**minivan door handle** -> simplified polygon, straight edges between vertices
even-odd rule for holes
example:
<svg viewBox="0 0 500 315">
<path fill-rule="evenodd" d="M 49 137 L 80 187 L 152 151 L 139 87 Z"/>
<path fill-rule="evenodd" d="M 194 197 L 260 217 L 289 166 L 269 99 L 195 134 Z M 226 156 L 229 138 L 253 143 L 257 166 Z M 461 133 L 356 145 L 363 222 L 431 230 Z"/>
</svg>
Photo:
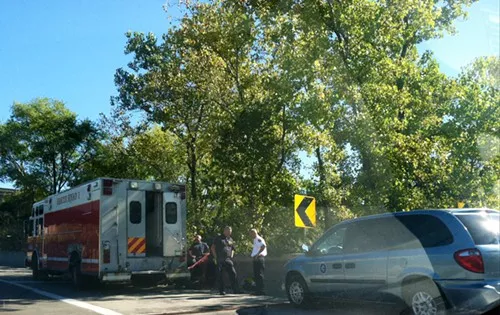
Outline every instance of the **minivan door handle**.
<svg viewBox="0 0 500 315">
<path fill-rule="evenodd" d="M 346 269 L 354 269 L 355 267 L 355 263 L 346 263 L 345 266 Z"/>
<path fill-rule="evenodd" d="M 342 264 L 340 263 L 334 263 L 332 266 L 333 269 L 340 269 L 342 268 Z"/>
</svg>

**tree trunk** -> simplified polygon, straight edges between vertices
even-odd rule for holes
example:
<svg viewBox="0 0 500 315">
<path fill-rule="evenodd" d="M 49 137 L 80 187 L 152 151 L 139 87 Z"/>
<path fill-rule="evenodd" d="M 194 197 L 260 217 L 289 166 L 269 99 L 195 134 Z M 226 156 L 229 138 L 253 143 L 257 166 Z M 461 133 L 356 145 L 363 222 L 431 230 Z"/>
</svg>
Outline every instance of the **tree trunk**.
<svg viewBox="0 0 500 315">
<path fill-rule="evenodd" d="M 320 199 L 318 203 L 318 210 L 322 210 L 325 218 L 325 229 L 330 227 L 331 223 L 333 222 L 333 218 L 331 218 L 329 211 L 331 206 L 329 201 L 325 195 L 325 188 L 327 184 L 326 181 L 326 173 L 320 147 L 316 147 L 316 155 L 318 163 L 318 170 L 320 182 L 319 183 Z"/>
<path fill-rule="evenodd" d="M 315 151 L 318 165 L 319 185 L 318 184 L 319 191 L 320 197 L 319 195 L 317 206 L 323 211 L 325 219 L 325 228 L 328 224 L 326 223 L 328 215 L 327 210 L 324 204 L 325 199 L 324 192 L 324 188 L 325 184 L 326 176 L 324 169 L 324 164 L 321 153 L 321 148 L 318 146 Z"/>
<path fill-rule="evenodd" d="M 191 197 L 194 201 L 197 200 L 197 187 L 196 183 L 197 171 L 197 160 L 195 152 L 193 150 L 190 155 L 190 163 L 189 167 L 190 171 L 191 189 Z"/>
<path fill-rule="evenodd" d="M 195 143 L 196 139 L 192 138 L 190 142 L 187 143 L 187 159 L 188 159 L 187 163 L 190 174 L 190 191 L 191 201 L 195 206 L 197 203 L 197 196 L 198 198 L 196 181 L 197 179 L 197 161 L 196 148 Z"/>
<path fill-rule="evenodd" d="M 52 193 L 55 194 L 58 192 L 57 185 L 57 171 L 56 158 L 55 155 L 52 161 Z"/>
</svg>

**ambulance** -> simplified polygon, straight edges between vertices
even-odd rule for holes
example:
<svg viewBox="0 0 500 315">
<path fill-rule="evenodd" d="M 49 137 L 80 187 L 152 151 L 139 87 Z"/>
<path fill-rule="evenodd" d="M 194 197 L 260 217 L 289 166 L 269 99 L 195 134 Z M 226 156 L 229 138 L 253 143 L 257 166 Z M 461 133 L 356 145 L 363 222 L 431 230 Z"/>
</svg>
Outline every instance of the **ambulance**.
<svg viewBox="0 0 500 315">
<path fill-rule="evenodd" d="M 28 233 L 25 265 L 32 269 L 33 279 L 39 279 L 49 274 L 55 275 L 69 273 L 75 287 L 81 287 L 90 278 L 98 279 L 102 282 L 130 282 L 133 276 L 148 275 L 157 275 L 170 282 L 183 282 L 189 279 L 190 275 L 186 265 L 186 199 L 185 186 L 163 182 L 126 179 L 100 178 L 48 197 L 34 204 L 26 229 Z"/>
</svg>

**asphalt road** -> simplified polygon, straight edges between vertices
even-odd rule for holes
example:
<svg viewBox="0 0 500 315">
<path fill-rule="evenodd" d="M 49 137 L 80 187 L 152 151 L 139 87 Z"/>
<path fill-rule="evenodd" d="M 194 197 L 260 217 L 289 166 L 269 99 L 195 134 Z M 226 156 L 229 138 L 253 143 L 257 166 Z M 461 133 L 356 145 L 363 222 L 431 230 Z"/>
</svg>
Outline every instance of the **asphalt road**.
<svg viewBox="0 0 500 315">
<path fill-rule="evenodd" d="M 241 295 L 229 295 L 221 297 L 207 290 L 176 290 L 166 286 L 147 287 L 119 286 L 98 286 L 82 291 L 75 291 L 69 282 L 61 278 L 52 278 L 42 281 L 32 281 L 29 270 L 3 267 L 0 266 L 0 313 L 33 315 L 48 314 L 104 314 L 108 315 L 157 314 L 210 314 L 227 315 L 231 314 L 246 315 L 303 315 L 344 314 L 380 315 L 401 314 L 401 309 L 396 305 L 372 304 L 331 304 L 323 302 L 318 304 L 314 309 L 304 310 L 298 310 L 289 305 L 287 301 L 280 297 Z"/>
</svg>

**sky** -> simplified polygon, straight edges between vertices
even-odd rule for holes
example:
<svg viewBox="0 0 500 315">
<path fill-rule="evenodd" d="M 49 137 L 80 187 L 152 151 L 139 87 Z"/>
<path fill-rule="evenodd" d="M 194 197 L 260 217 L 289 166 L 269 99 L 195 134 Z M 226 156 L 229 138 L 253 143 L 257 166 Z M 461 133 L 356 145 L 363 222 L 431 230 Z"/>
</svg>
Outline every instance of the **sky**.
<svg viewBox="0 0 500 315">
<path fill-rule="evenodd" d="M 125 67 L 131 57 L 124 54 L 125 35 L 126 31 L 153 32 L 160 38 L 182 14 L 175 5 L 179 0 L 169 0 L 172 5 L 166 13 L 162 8 L 168 0 L 42 0 L 0 0 L 0 32 L 2 39 L 0 46 L 0 123 L 4 122 L 10 117 L 10 108 L 14 102 L 27 102 L 38 97 L 47 97 L 63 100 L 68 108 L 77 114 L 80 119 L 89 118 L 93 120 L 98 119 L 100 113 L 108 114 L 111 108 L 110 97 L 117 94 L 113 76 L 117 68 Z M 443 38 L 423 43 L 418 50 L 432 50 L 440 64 L 442 71 L 449 75 L 455 75 L 475 58 L 480 56 L 498 54 L 500 49 L 499 42 L 499 0 L 482 0 L 470 6 L 468 20 L 455 22 L 458 32 L 455 36 L 448 35 Z M 9 182 L 0 185 L 10 187 Z"/>
</svg>

